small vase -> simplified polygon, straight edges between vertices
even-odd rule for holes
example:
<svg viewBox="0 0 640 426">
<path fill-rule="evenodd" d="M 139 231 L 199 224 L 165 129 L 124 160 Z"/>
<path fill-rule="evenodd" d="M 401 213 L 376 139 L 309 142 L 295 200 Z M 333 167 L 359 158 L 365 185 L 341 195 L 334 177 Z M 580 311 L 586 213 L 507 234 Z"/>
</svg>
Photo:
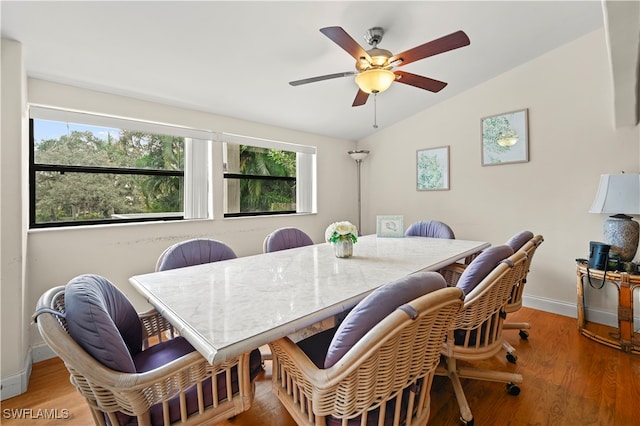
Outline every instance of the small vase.
<svg viewBox="0 0 640 426">
<path fill-rule="evenodd" d="M 339 258 L 347 258 L 353 256 L 353 242 L 350 240 L 341 240 L 333 244 L 334 252 L 335 256 Z"/>
</svg>

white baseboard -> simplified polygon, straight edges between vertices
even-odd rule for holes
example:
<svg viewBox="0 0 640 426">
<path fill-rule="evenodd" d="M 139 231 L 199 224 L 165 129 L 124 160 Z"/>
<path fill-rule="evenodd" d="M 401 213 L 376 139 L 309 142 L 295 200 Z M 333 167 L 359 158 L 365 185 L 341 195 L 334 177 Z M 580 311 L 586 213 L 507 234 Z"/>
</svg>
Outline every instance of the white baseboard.
<svg viewBox="0 0 640 426">
<path fill-rule="evenodd" d="M 3 401 L 26 392 L 28 387 L 28 384 L 31 373 L 33 363 L 31 349 L 29 349 L 24 364 L 24 368 L 16 373 L 6 377 L 1 377 L 0 388 L 0 400 Z"/>
<path fill-rule="evenodd" d="M 577 305 L 570 303 L 540 297 L 523 295 L 522 301 L 524 306 L 530 308 L 561 315 L 573 318 L 577 318 Z"/>
<path fill-rule="evenodd" d="M 46 343 L 42 342 L 31 347 L 33 364 L 42 361 L 53 358 L 57 356 L 50 348 Z"/>
<path fill-rule="evenodd" d="M 49 347 L 46 343 L 42 342 L 29 348 L 24 364 L 24 368 L 20 371 L 12 375 L 6 377 L 2 377 L 0 387 L 0 400 L 4 401 L 5 400 L 24 393 L 27 391 L 33 363 L 35 363 L 56 357 L 56 355 Z"/>
<path fill-rule="evenodd" d="M 523 298 L 523 306 L 530 308 L 544 311 L 574 318 L 577 318 L 577 304 L 575 304 L 532 296 L 525 296 Z M 607 311 L 600 309 L 585 307 L 585 317 L 587 321 L 617 328 L 618 324 L 617 311 Z M 634 329 L 640 329 L 640 312 L 636 312 L 634 316 Z"/>
</svg>

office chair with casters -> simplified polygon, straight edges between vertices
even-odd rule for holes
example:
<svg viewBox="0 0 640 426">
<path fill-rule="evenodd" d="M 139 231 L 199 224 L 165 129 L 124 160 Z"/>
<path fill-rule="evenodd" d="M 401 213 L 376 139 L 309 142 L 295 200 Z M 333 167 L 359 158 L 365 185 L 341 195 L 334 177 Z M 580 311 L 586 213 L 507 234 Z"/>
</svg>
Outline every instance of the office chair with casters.
<svg viewBox="0 0 640 426">
<path fill-rule="evenodd" d="M 203 238 L 196 238 L 179 242 L 168 247 L 159 257 L 156 264 L 156 271 L 161 271 L 190 266 L 237 258 L 233 250 L 226 244 L 218 240 Z"/>
<path fill-rule="evenodd" d="M 70 374 L 71 382 L 88 403 L 95 425 L 160 425 L 178 422 L 182 424 L 197 424 L 221 422 L 250 408 L 254 396 L 254 378 L 261 369 L 259 352 L 246 353 L 212 366 L 182 337 L 165 339 L 171 326 L 155 310 L 139 315 L 124 294 L 106 279 L 97 275 L 82 275 L 73 279 L 65 286 L 53 287 L 40 297 L 34 317 L 42 338 L 63 361 Z"/>
<path fill-rule="evenodd" d="M 440 275 L 434 272 L 419 272 L 385 285 L 372 292 L 355 307 L 338 327 L 308 338 L 296 344 L 286 337 L 270 343 L 273 355 L 272 389 L 298 425 L 368 425 L 427 424 L 430 412 L 430 392 L 434 371 L 439 361 L 441 347 L 454 315 L 459 311 L 462 301 L 462 290 L 448 287 Z"/>
<path fill-rule="evenodd" d="M 464 292 L 465 296 L 463 307 L 454 320 L 442 349 L 444 360 L 438 368 L 436 374 L 450 377 L 460 410 L 462 422 L 468 425 L 473 424 L 473 417 L 461 383 L 462 378 L 500 382 L 506 383 L 508 392 L 513 395 L 519 394 L 520 390 L 517 384 L 523 380 L 521 375 L 507 372 L 473 368 L 464 368 L 457 365 L 458 360 L 470 363 L 491 358 L 502 350 L 504 309 L 509 299 L 515 279 L 526 265 L 526 255 L 521 252 L 514 253 L 508 245 L 490 247 L 484 251 L 467 266 L 456 264 L 445 267 L 462 273 L 448 285 L 454 284 Z"/>
<path fill-rule="evenodd" d="M 522 306 L 522 299 L 528 274 L 531 268 L 531 263 L 536 250 L 541 245 L 544 240 L 542 235 L 535 235 L 529 231 L 522 231 L 511 238 L 506 244 L 513 248 L 514 252 L 521 251 L 525 253 L 526 257 L 526 265 L 522 272 L 521 276 L 517 278 L 516 284 L 513 288 L 510 299 L 505 308 L 507 314 L 518 311 Z M 517 330 L 521 339 L 528 340 L 529 334 L 527 330 L 531 328 L 531 324 L 524 322 L 512 322 L 504 321 L 503 330 Z M 509 362 L 514 363 L 518 362 L 514 347 L 505 341 L 504 348 L 506 351 L 506 357 Z"/>
<path fill-rule="evenodd" d="M 305 246 L 313 245 L 312 239 L 303 231 L 297 228 L 289 227 L 283 227 L 285 228 L 280 228 L 274 231 L 266 237 L 263 243 L 263 252 L 266 253 Z"/>
</svg>

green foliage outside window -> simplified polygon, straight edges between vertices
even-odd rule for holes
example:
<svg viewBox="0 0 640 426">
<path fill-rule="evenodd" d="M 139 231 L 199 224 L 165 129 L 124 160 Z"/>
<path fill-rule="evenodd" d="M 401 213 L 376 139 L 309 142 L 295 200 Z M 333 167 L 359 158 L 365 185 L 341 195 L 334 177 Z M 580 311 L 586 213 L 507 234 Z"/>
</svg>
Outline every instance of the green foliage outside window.
<svg viewBox="0 0 640 426">
<path fill-rule="evenodd" d="M 92 132 L 72 130 L 58 138 L 38 140 L 38 119 L 34 124 L 34 157 L 36 165 L 79 166 L 75 171 L 35 171 L 36 223 L 101 219 L 110 219 L 115 214 L 132 214 L 162 212 L 181 212 L 183 208 L 183 176 L 131 174 L 113 173 L 114 169 L 184 170 L 184 138 L 123 130 L 115 137 L 110 133 L 103 139 Z M 103 167 L 112 169 L 102 173 L 95 170 Z M 87 172 L 82 168 L 91 168 L 94 172 Z"/>
<path fill-rule="evenodd" d="M 240 212 L 260 212 L 296 210 L 296 189 L 295 180 L 279 180 L 254 178 L 240 179 Z M 294 152 L 240 145 L 240 156 L 239 173 L 245 175 L 279 177 L 296 177 L 296 153 Z"/>
</svg>

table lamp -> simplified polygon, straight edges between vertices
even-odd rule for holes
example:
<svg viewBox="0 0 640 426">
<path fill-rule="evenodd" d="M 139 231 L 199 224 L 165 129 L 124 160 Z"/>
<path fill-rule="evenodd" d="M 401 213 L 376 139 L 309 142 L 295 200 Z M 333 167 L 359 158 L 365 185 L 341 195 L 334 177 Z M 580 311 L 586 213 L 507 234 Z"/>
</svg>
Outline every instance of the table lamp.
<svg viewBox="0 0 640 426">
<path fill-rule="evenodd" d="M 612 254 L 617 254 L 623 262 L 630 262 L 634 259 L 638 246 L 640 225 L 628 215 L 640 214 L 640 174 L 619 174 L 615 175 L 603 174 L 601 177 L 596 197 L 589 211 L 591 213 L 603 213 L 614 214 L 606 219 L 603 226 L 603 232 L 606 243 L 610 245 Z"/>
</svg>

